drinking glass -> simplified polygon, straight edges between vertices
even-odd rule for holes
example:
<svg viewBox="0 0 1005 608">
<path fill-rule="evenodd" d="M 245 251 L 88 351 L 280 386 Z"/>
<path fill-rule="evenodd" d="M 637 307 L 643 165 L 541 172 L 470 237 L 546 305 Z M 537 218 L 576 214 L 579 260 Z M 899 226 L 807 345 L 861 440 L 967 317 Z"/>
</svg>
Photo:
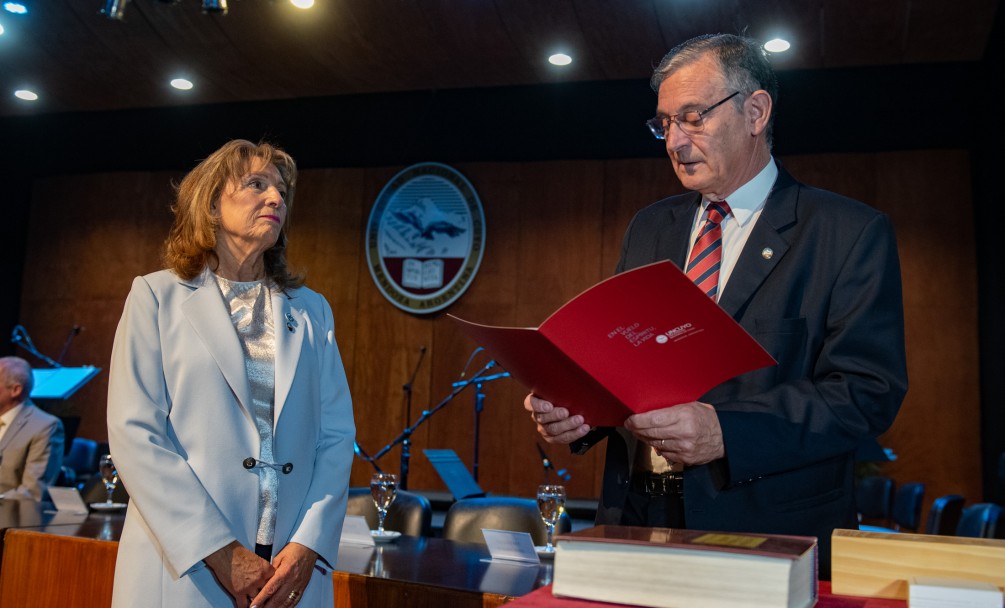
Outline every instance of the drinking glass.
<svg viewBox="0 0 1005 608">
<path fill-rule="evenodd" d="M 106 499 L 105 503 L 110 505 L 113 501 L 112 499 L 115 488 L 118 481 L 118 477 L 117 470 L 109 453 L 101 456 L 99 463 L 99 471 L 106 490 Z"/>
<path fill-rule="evenodd" d="M 389 507 L 395 499 L 398 480 L 397 475 L 389 473 L 375 473 L 372 477 L 370 483 L 371 494 L 377 510 L 379 519 L 378 534 L 383 536 L 384 532 L 384 521 Z"/>
<path fill-rule="evenodd" d="M 554 529 L 564 511 L 566 499 L 566 491 L 562 485 L 546 484 L 538 486 L 537 495 L 537 504 L 543 520 L 547 528 L 547 544 L 543 551 L 554 552 L 553 537 Z"/>
</svg>

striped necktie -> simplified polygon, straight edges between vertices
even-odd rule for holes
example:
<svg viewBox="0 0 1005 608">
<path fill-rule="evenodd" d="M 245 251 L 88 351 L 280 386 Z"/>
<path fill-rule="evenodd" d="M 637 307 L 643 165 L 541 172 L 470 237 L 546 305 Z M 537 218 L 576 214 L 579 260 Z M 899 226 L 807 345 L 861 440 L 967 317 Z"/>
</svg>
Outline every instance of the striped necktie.
<svg viewBox="0 0 1005 608">
<path fill-rule="evenodd" d="M 711 298 L 717 299 L 719 278 L 722 254 L 722 237 L 721 222 L 731 211 L 726 201 L 708 203 L 707 211 L 707 219 L 693 246 L 690 258 L 686 267 L 686 275 Z"/>
</svg>

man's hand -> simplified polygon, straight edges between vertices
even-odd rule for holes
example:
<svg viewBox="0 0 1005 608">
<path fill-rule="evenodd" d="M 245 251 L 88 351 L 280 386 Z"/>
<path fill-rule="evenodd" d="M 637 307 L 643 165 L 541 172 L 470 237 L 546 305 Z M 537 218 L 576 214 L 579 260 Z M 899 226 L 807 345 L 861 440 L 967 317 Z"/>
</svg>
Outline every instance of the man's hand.
<svg viewBox="0 0 1005 608">
<path fill-rule="evenodd" d="M 569 444 L 587 434 L 590 430 L 590 426 L 585 423 L 581 415 L 570 416 L 568 410 L 560 407 L 556 408 L 553 404 L 537 397 L 532 394 L 528 394 L 524 401 L 525 410 L 529 411 L 539 433 L 546 442 L 553 444 Z"/>
<path fill-rule="evenodd" d="M 659 454 L 671 462 L 692 465 L 704 464 L 723 457 L 725 453 L 721 428 L 715 410 L 711 405 L 699 402 L 690 402 L 631 416 L 625 421 L 625 428 L 631 432 L 640 440 L 647 443 L 657 450 Z"/>
<path fill-rule="evenodd" d="M 206 557 L 204 561 L 223 588 L 234 598 L 237 608 L 246 608 L 251 605 L 251 601 L 269 581 L 275 572 L 272 565 L 252 551 L 246 548 L 235 540 L 229 544 Z"/>
<path fill-rule="evenodd" d="M 261 591 L 252 601 L 253 608 L 274 608 L 294 606 L 298 604 L 306 587 L 309 583 L 317 560 L 317 553 L 303 545 L 296 543 L 290 543 L 277 554 L 274 560 L 276 570 L 274 575 Z"/>
</svg>

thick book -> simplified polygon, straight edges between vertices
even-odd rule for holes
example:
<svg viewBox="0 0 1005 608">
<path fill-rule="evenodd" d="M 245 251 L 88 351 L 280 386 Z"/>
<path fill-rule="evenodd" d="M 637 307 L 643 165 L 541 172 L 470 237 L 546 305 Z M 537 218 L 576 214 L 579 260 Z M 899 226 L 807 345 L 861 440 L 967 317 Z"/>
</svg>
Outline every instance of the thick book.
<svg viewBox="0 0 1005 608">
<path fill-rule="evenodd" d="M 552 590 L 555 596 L 659 608 L 676 608 L 696 606 L 707 608 L 733 608 L 737 606 L 769 608 L 803 608 L 815 605 L 818 592 L 818 546 L 816 537 L 604 525 L 557 536 Z"/>
<path fill-rule="evenodd" d="M 619 426 L 633 414 L 694 401 L 715 386 L 742 373 L 777 363 L 741 326 L 669 261 L 664 260 L 615 275 L 584 291 L 555 311 L 537 328 L 503 327 L 478 324 L 450 315 L 468 335 L 517 380 L 540 397 L 583 417 L 590 426 Z"/>
</svg>

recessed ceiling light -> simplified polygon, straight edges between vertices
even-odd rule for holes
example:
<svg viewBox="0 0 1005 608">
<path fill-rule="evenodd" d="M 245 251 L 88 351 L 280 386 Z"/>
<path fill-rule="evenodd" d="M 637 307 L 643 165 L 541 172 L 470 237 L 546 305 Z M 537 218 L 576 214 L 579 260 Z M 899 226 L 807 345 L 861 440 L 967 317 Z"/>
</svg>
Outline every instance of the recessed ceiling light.
<svg viewBox="0 0 1005 608">
<path fill-rule="evenodd" d="M 777 53 L 787 51 L 790 47 L 790 43 L 783 39 L 779 38 L 775 38 L 768 41 L 764 44 L 764 49 L 770 52 Z"/>
<path fill-rule="evenodd" d="M 291 4 L 296 7 L 302 9 L 308 9 L 314 6 L 314 0 L 290 0 Z"/>
<path fill-rule="evenodd" d="M 26 5 L 22 3 L 13 1 L 7 1 L 9 2 L 4 2 L 3 7 L 5 10 L 13 14 L 23 15 L 27 14 L 28 10 Z"/>
<path fill-rule="evenodd" d="M 547 60 L 552 64 L 558 66 L 563 66 L 571 64 L 572 59 L 569 55 L 562 53 L 557 53 L 550 56 Z"/>
<path fill-rule="evenodd" d="M 4 29 L 2 25 L 0 25 L 0 34 L 1 36 L 4 32 Z"/>
<path fill-rule="evenodd" d="M 24 89 L 21 89 L 14 92 L 15 97 L 27 101 L 35 101 L 38 99 L 38 95 L 32 91 Z"/>
<path fill-rule="evenodd" d="M 190 80 L 183 78 L 175 78 L 170 81 L 171 86 L 177 89 L 182 90 L 189 90 L 193 88 L 194 84 Z"/>
</svg>

